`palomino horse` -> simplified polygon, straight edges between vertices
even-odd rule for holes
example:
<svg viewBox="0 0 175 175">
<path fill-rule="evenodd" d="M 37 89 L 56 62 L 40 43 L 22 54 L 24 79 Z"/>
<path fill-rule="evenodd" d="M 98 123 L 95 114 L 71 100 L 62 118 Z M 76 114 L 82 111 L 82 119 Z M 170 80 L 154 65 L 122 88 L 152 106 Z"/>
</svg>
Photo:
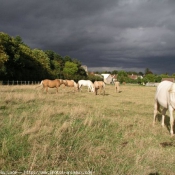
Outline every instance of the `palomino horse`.
<svg viewBox="0 0 175 175">
<path fill-rule="evenodd" d="M 58 94 L 58 86 L 59 88 L 61 84 L 65 84 L 64 83 L 62 79 L 57 79 L 53 80 L 45 79 L 46 80 L 42 80 L 39 86 L 36 87 L 36 88 L 42 85 L 43 85 L 43 89 L 46 89 L 46 93 L 48 93 L 48 88 L 56 88 Z"/>
<path fill-rule="evenodd" d="M 83 86 L 87 86 L 88 88 L 88 92 L 94 92 L 94 90 L 93 83 L 89 80 L 79 80 L 78 82 L 78 86 L 79 90 L 83 91 L 82 90 L 81 87 Z"/>
<path fill-rule="evenodd" d="M 78 91 L 78 84 L 73 80 L 63 80 L 64 85 L 68 87 L 74 87 L 74 92 L 75 90 Z"/>
<path fill-rule="evenodd" d="M 101 93 L 102 88 L 103 90 L 103 95 L 105 95 L 105 83 L 102 81 L 95 81 L 94 83 L 95 95 L 97 95 L 97 90 L 100 89 L 100 95 Z"/>
<path fill-rule="evenodd" d="M 120 85 L 119 87 L 120 83 L 118 81 L 114 83 L 115 85 L 115 91 L 119 93 L 120 91 Z"/>
</svg>

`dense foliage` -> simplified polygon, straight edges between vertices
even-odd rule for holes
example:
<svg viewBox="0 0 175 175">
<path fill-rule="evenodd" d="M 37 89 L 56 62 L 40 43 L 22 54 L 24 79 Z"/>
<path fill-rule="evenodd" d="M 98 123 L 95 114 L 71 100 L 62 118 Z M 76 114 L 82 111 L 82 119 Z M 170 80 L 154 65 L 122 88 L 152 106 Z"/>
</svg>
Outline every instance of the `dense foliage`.
<svg viewBox="0 0 175 175">
<path fill-rule="evenodd" d="M 87 79 L 87 75 L 85 71 L 81 66 L 81 64 L 77 59 L 73 59 L 68 56 L 63 57 L 53 51 L 49 50 L 44 51 L 39 49 L 31 49 L 28 45 L 24 44 L 20 36 L 12 37 L 7 34 L 0 32 L 0 79 L 3 80 L 39 80 L 47 78 L 54 79 L 54 78 L 75 79 L 75 80 L 82 79 Z"/>
</svg>

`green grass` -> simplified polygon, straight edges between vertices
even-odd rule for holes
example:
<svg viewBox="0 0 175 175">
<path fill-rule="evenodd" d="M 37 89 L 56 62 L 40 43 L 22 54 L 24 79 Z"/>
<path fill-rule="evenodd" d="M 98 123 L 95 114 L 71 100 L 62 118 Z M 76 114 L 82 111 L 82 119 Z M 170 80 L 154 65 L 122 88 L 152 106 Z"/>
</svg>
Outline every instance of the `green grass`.
<svg viewBox="0 0 175 175">
<path fill-rule="evenodd" d="M 83 88 L 83 92 L 73 92 L 73 89 L 61 86 L 57 95 L 55 89 L 50 89 L 48 94 L 44 93 L 39 89 L 36 90 L 32 84 L 27 86 L 0 86 L 0 170 L 5 172 L 8 171 L 16 171 L 20 172 L 29 171 L 75 171 L 82 172 L 89 171 L 96 175 L 137 174 L 157 174 L 161 175 L 168 174 L 173 174 L 175 171 L 174 161 L 175 144 L 174 137 L 170 137 L 169 128 L 169 113 L 167 113 L 165 122 L 167 127 L 161 128 L 161 117 L 159 114 L 155 127 L 152 126 L 153 118 L 153 111 L 155 87 L 149 87 L 126 85 L 121 86 L 121 93 L 116 93 L 113 85 L 106 85 L 106 96 L 98 95 L 96 96 L 92 93 L 88 93 L 86 88 Z"/>
</svg>

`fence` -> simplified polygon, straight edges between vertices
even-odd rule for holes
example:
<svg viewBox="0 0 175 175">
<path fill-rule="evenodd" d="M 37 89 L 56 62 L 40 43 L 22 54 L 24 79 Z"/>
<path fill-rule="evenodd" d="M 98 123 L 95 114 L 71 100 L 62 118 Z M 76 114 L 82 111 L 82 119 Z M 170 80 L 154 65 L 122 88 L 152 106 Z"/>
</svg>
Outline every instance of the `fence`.
<svg viewBox="0 0 175 175">
<path fill-rule="evenodd" d="M 7 80 L 9 81 L 0 81 L 0 85 L 31 85 L 38 84 L 42 81 L 17 81 L 11 80 L 13 81 Z"/>
</svg>

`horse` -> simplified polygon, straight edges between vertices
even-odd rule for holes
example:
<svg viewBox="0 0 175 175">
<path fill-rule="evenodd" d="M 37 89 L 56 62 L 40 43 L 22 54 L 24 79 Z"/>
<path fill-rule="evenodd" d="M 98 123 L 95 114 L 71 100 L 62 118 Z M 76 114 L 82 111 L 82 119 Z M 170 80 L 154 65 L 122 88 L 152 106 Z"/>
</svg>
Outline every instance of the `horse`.
<svg viewBox="0 0 175 175">
<path fill-rule="evenodd" d="M 68 87 L 74 87 L 74 92 L 75 90 L 78 91 L 78 84 L 73 80 L 63 80 L 64 85 Z"/>
<path fill-rule="evenodd" d="M 88 88 L 88 92 L 94 92 L 94 90 L 93 83 L 89 80 L 79 80 L 78 83 L 78 87 L 80 91 L 82 91 L 81 87 L 83 86 L 87 86 Z"/>
<path fill-rule="evenodd" d="M 120 83 L 118 81 L 114 83 L 115 85 L 115 92 L 118 92 L 119 94 L 120 90 L 120 86 L 119 88 Z"/>
<path fill-rule="evenodd" d="M 57 79 L 53 80 L 45 79 L 46 80 L 42 80 L 39 86 L 38 86 L 35 88 L 42 86 L 43 86 L 44 91 L 46 88 L 46 93 L 48 93 L 48 88 L 56 88 L 56 92 L 58 93 L 58 86 L 59 88 L 61 84 L 65 84 L 65 82 L 61 79 Z"/>
<path fill-rule="evenodd" d="M 95 95 L 97 95 L 97 90 L 100 89 L 100 95 L 101 93 L 102 88 L 103 90 L 103 95 L 105 95 L 105 83 L 102 81 L 95 81 L 94 83 Z"/>
<path fill-rule="evenodd" d="M 158 111 L 162 114 L 162 125 L 164 128 L 164 122 L 166 111 L 169 110 L 170 118 L 170 133 L 173 137 L 174 133 L 173 128 L 174 124 L 174 121 L 173 112 L 175 108 L 175 83 L 168 81 L 162 81 L 157 87 L 157 89 L 155 95 L 154 111 L 153 126 L 155 125 L 156 116 Z M 160 107 L 162 107 L 163 108 L 161 112 Z"/>
</svg>

